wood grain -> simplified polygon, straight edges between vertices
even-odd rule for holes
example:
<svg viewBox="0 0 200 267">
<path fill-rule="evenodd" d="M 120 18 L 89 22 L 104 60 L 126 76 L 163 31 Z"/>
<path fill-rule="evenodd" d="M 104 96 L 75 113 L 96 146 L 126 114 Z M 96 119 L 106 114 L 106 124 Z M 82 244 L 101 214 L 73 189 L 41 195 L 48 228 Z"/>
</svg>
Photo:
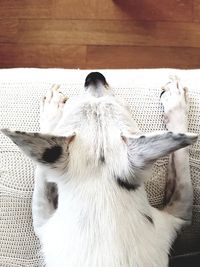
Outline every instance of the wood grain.
<svg viewBox="0 0 200 267">
<path fill-rule="evenodd" d="M 13 42 L 11 41 L 16 40 L 17 36 L 16 36 L 18 32 L 18 20 L 16 19 L 8 19 L 4 20 L 0 19 L 0 43 L 3 42 Z"/>
<path fill-rule="evenodd" d="M 194 11 L 193 18 L 194 22 L 199 22 L 200 20 L 200 0 L 192 0 L 194 1 L 193 6 L 193 13 Z"/>
<path fill-rule="evenodd" d="M 58 67 L 73 68 L 82 68 L 85 66 L 86 54 L 86 47 L 82 46 L 70 46 L 48 45 L 16 45 L 10 44 L 4 45 L 0 44 L 0 66 L 5 68 L 14 67 Z"/>
<path fill-rule="evenodd" d="M 113 47 L 107 46 L 89 46 L 87 53 L 87 68 L 160 68 L 164 67 L 179 68 L 198 68 L 200 65 L 200 48 L 189 48 L 157 47 L 125 47 L 117 46 Z"/>
<path fill-rule="evenodd" d="M 14 0 L 0 0 L 0 17 L 9 18 L 13 17 L 18 18 L 32 18 L 39 19 L 37 18 L 76 19 L 105 19 L 110 20 L 114 19 L 127 20 L 153 20 L 176 21 L 191 21 L 192 17 L 192 1 L 188 0 L 169 0 L 165 1 L 155 0 L 83 0 L 85 1 L 77 0 L 22 0 L 18 1 Z"/>
<path fill-rule="evenodd" d="M 53 1 L 54 0 L 4 0 L 0 0 L 0 18 L 43 18 L 52 17 Z"/>
<path fill-rule="evenodd" d="M 98 68 L 109 67 L 116 68 L 159 67 L 200 68 L 200 0 L 169 0 L 165 1 L 155 0 L 53 0 L 0 0 L 0 67 L 46 67 L 85 68 Z"/>
<path fill-rule="evenodd" d="M 132 21 L 106 21 L 96 20 L 95 23 L 91 20 L 45 20 L 27 20 L 21 19 L 19 23 L 17 38 L 15 41 L 11 38 L 10 42 L 41 44 L 52 44 L 101 45 L 120 45 L 153 46 L 200 47 L 200 24 L 196 23 L 185 23 L 163 22 L 150 22 L 142 21 L 138 22 Z"/>
</svg>

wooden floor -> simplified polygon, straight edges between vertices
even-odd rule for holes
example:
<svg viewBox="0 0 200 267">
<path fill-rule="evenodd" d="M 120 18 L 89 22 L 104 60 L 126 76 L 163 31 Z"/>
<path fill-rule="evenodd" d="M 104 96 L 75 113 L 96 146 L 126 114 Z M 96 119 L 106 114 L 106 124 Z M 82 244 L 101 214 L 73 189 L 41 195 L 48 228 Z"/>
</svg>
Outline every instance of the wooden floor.
<svg viewBox="0 0 200 267">
<path fill-rule="evenodd" d="M 200 68 L 200 0 L 103 0 L 0 0 L 0 68 L 15 67 L 54 67 L 77 68 L 139 68 L 162 67 L 189 68 Z"/>
</svg>

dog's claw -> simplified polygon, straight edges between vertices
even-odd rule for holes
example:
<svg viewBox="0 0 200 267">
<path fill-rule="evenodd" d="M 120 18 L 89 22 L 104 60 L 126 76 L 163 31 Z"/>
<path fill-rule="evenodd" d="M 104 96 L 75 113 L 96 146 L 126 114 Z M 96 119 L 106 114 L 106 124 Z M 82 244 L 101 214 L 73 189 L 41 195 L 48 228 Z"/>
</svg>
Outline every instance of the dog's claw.
<svg viewBox="0 0 200 267">
<path fill-rule="evenodd" d="M 162 96 L 165 92 L 165 90 L 163 89 L 160 95 L 160 99 Z"/>
</svg>

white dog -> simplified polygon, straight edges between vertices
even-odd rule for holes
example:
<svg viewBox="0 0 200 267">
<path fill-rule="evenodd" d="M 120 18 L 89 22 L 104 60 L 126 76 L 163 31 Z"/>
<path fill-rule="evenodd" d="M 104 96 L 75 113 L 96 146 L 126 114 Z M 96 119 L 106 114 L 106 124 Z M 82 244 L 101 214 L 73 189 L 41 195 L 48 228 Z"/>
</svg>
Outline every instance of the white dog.
<svg viewBox="0 0 200 267">
<path fill-rule="evenodd" d="M 43 101 L 41 117 L 41 133 L 28 133 L 16 131 L 3 130 L 21 149 L 37 163 L 33 201 L 33 221 L 35 231 L 42 245 L 42 249 L 47 267 L 163 267 L 168 265 L 168 254 L 177 232 L 183 225 L 191 221 L 193 192 L 190 178 L 188 149 L 184 147 L 194 143 L 198 139 L 196 134 L 187 133 L 187 89 L 183 88 L 178 80 L 174 79 L 165 86 L 161 95 L 161 101 L 164 107 L 166 125 L 169 132 L 161 132 L 149 134 L 140 134 L 136 124 L 133 120 L 126 105 L 114 95 L 102 74 L 95 72 L 88 74 L 85 83 L 85 91 L 83 95 L 70 98 L 67 102 L 56 85 L 49 91 Z M 144 187 L 144 178 L 146 172 L 158 158 L 170 153 L 168 175 L 166 191 L 166 206 L 162 211 L 150 206 Z"/>
</svg>

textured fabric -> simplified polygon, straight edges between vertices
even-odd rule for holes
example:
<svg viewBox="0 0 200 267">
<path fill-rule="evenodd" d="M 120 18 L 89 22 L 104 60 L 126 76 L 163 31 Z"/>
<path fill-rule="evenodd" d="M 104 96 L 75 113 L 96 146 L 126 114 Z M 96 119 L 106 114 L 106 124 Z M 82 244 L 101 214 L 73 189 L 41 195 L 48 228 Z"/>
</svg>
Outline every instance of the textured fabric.
<svg viewBox="0 0 200 267">
<path fill-rule="evenodd" d="M 33 232 L 31 212 L 31 202 L 34 179 L 34 167 L 31 161 L 20 152 L 19 148 L 12 143 L 8 138 L 0 134 L 0 266 L 27 266 L 42 266 L 42 259 L 39 253 L 39 243 Z M 0 128 L 12 128 L 25 131 L 39 131 L 38 116 L 39 118 L 39 104 L 41 98 L 52 85 L 54 83 L 61 84 L 61 90 L 69 96 L 77 94 L 83 90 L 84 79 L 89 71 L 71 70 L 46 70 L 24 69 L 16 69 L 14 70 L 0 70 Z M 129 70 L 107 71 L 102 71 L 118 96 L 122 96 L 128 103 L 131 109 L 131 113 L 139 125 L 140 129 L 145 132 L 165 129 L 162 119 L 162 108 L 159 100 L 159 96 L 161 92 L 161 86 L 167 82 L 169 74 L 178 74 L 190 89 L 189 131 L 197 133 L 200 133 L 200 70 L 192 71 L 168 70 Z M 200 141 L 190 148 L 190 159 L 192 180 L 194 189 L 193 224 L 183 231 L 176 243 L 175 254 L 181 254 L 187 252 L 196 251 L 200 250 Z M 156 162 L 153 169 L 153 174 L 149 177 L 146 187 L 149 199 L 152 205 L 157 207 L 162 206 L 167 169 L 168 157 L 164 157 Z"/>
</svg>

